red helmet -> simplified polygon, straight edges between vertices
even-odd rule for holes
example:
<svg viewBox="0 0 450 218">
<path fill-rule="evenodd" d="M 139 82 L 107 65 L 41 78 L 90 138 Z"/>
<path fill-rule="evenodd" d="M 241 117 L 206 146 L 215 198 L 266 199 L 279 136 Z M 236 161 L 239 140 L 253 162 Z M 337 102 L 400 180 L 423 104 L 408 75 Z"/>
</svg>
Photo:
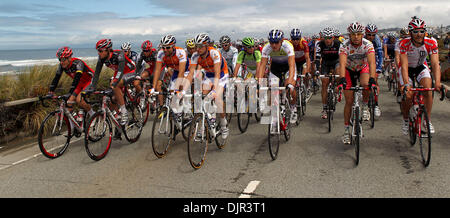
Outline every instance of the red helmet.
<svg viewBox="0 0 450 218">
<path fill-rule="evenodd" d="M 364 32 L 364 28 L 365 29 L 363 25 L 358 22 L 354 22 L 352 23 L 348 26 L 347 30 L 349 33 Z"/>
<path fill-rule="evenodd" d="M 152 48 L 152 42 L 148 40 L 147 40 L 143 42 L 141 46 L 142 50 L 151 50 Z"/>
<path fill-rule="evenodd" d="M 101 49 L 110 48 L 112 47 L 112 44 L 111 39 L 103 39 L 99 40 L 96 44 L 96 48 L 97 50 Z"/>
<path fill-rule="evenodd" d="M 71 57 L 73 53 L 71 48 L 67 47 L 62 47 L 58 49 L 56 53 L 56 56 L 58 59 Z"/>
<path fill-rule="evenodd" d="M 408 28 L 411 33 L 412 30 L 419 29 L 426 29 L 426 25 L 424 21 L 416 17 L 412 17 L 414 18 L 409 22 Z"/>
</svg>

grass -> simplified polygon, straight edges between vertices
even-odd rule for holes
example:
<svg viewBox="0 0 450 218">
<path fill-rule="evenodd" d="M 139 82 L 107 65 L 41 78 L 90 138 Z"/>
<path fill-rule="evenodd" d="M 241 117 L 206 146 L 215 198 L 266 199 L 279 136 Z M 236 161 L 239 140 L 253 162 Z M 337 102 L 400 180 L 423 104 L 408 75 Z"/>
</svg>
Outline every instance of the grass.
<svg viewBox="0 0 450 218">
<path fill-rule="evenodd" d="M 49 86 L 54 78 L 57 69 L 57 65 L 43 65 L 39 66 L 35 66 L 25 69 L 23 73 L 15 75 L 4 75 L 0 76 L 0 102 L 5 102 L 41 96 L 47 94 L 49 90 Z M 2 115 L 0 118 L 0 138 L 11 133 L 22 131 L 30 135 L 35 135 L 39 129 L 41 122 L 50 111 L 54 110 L 56 105 L 48 108 L 44 107 L 38 102 L 9 107 L 4 107 L 0 106 L 0 112 Z M 66 94 L 69 91 L 72 81 L 70 77 L 64 74 L 59 81 L 58 87 L 55 92 L 58 95 Z M 113 75 L 113 71 L 111 69 L 104 67 L 100 75 L 100 78 L 97 87 L 99 89 L 104 89 L 108 87 L 109 83 L 109 79 Z M 91 68 L 95 69 L 95 64 L 90 64 L 88 63 Z"/>
</svg>

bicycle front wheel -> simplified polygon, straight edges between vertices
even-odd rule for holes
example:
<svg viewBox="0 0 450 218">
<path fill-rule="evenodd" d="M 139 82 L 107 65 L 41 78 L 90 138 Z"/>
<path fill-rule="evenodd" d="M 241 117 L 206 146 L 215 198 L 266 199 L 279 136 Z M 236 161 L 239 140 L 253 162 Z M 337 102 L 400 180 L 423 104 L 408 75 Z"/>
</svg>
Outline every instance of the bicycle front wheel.
<svg viewBox="0 0 450 218">
<path fill-rule="evenodd" d="M 139 138 L 142 132 L 143 126 L 143 122 L 145 118 L 140 107 L 139 106 L 134 104 L 130 104 L 127 108 L 127 109 L 129 113 L 129 119 L 128 124 L 124 127 L 125 137 L 126 138 L 128 142 L 132 143 L 136 142 Z"/>
<path fill-rule="evenodd" d="M 431 139 L 430 124 L 429 120 L 425 106 L 421 106 L 420 119 L 421 122 L 419 122 L 420 128 L 419 126 L 420 131 L 418 132 L 421 157 L 424 165 L 426 168 L 430 164 L 431 156 Z M 427 128 L 423 128 L 424 125 Z"/>
<path fill-rule="evenodd" d="M 370 127 L 373 128 L 374 128 L 375 118 L 375 100 L 373 92 L 370 92 L 369 97 L 369 102 L 370 118 Z"/>
<path fill-rule="evenodd" d="M 53 159 L 60 157 L 66 150 L 69 145 L 72 135 L 69 121 L 67 117 L 63 114 L 59 113 L 59 111 L 55 111 L 48 114 L 45 118 L 41 124 L 38 134 L 38 144 L 42 154 L 48 158 Z M 49 137 L 47 138 L 44 141 L 44 137 Z"/>
<path fill-rule="evenodd" d="M 359 108 L 355 108 L 355 116 L 353 120 L 353 125 L 354 125 L 353 129 L 352 138 L 352 143 L 354 144 L 355 148 L 355 164 L 358 165 L 359 163 L 360 148 L 361 126 L 360 119 Z"/>
<path fill-rule="evenodd" d="M 155 116 L 152 128 L 152 135 L 151 139 L 152 147 L 154 154 L 159 158 L 164 157 L 167 153 L 169 148 L 173 141 L 173 130 L 174 126 L 166 107 L 163 107 Z"/>
<path fill-rule="evenodd" d="M 191 165 L 194 169 L 198 169 L 202 167 L 206 158 L 206 155 L 208 147 L 209 133 L 207 125 L 206 120 L 203 119 L 203 114 L 196 114 L 190 125 L 189 129 L 188 152 L 188 158 Z"/>
<path fill-rule="evenodd" d="M 104 158 L 107 154 L 109 150 L 111 145 L 113 132 L 111 122 L 109 118 L 106 113 L 100 111 L 96 113 L 88 120 L 85 131 L 85 148 L 88 155 L 92 160 L 98 161 Z"/>
<path fill-rule="evenodd" d="M 279 149 L 280 137 L 280 132 L 278 131 L 278 127 L 276 124 L 272 123 L 273 124 L 268 125 L 268 136 L 269 152 L 272 159 L 276 161 L 278 153 Z"/>
</svg>

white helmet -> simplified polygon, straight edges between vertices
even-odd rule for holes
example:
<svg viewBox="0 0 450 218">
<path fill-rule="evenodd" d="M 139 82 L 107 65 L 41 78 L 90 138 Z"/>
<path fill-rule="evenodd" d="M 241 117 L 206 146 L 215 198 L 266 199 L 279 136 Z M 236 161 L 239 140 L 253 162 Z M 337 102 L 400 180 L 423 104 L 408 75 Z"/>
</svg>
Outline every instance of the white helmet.
<svg viewBox="0 0 450 218">
<path fill-rule="evenodd" d="M 201 33 L 197 35 L 194 40 L 195 44 L 206 44 L 210 43 L 210 36 L 209 38 L 208 34 L 204 33 Z"/>
<path fill-rule="evenodd" d="M 130 50 L 131 48 L 131 43 L 129 42 L 125 42 L 121 45 L 121 49 L 124 50 Z"/>
<path fill-rule="evenodd" d="M 164 46 L 174 45 L 176 42 L 176 40 L 174 36 L 172 35 L 167 35 L 163 37 L 162 37 L 161 41 L 161 45 Z"/>
<path fill-rule="evenodd" d="M 347 30 L 349 33 L 364 32 L 364 28 L 365 29 L 363 25 L 358 22 L 354 22 L 352 23 L 348 26 Z"/>
</svg>

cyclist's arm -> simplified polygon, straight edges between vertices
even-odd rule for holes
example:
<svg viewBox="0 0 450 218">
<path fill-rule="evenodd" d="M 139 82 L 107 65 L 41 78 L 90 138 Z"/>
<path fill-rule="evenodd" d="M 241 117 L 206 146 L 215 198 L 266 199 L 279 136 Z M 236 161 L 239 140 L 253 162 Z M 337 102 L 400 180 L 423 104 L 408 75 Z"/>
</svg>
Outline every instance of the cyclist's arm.
<svg viewBox="0 0 450 218">
<path fill-rule="evenodd" d="M 398 67 L 400 63 L 400 52 L 399 51 L 395 51 L 395 66 L 398 71 Z"/>
<path fill-rule="evenodd" d="M 91 85 L 90 85 L 95 91 L 96 87 L 99 77 L 100 74 L 103 66 L 103 62 L 100 58 L 99 56 L 98 61 L 96 67 L 96 69 L 94 73 L 94 75 L 91 81 Z"/>
<path fill-rule="evenodd" d="M 157 61 L 156 63 L 153 79 L 153 87 L 156 87 L 157 81 L 159 80 L 162 67 L 162 62 Z"/>
<path fill-rule="evenodd" d="M 388 55 L 386 54 L 388 54 L 387 51 L 387 45 L 385 44 L 383 44 L 384 56 L 385 59 L 389 59 Z"/>
<path fill-rule="evenodd" d="M 257 78 L 260 79 L 263 77 L 265 69 L 266 64 L 267 66 L 268 58 L 266 57 L 262 57 L 261 59 L 260 66 L 263 66 L 259 68 L 259 72 L 257 72 Z"/>
<path fill-rule="evenodd" d="M 435 87 L 439 89 L 441 85 L 441 73 L 439 63 L 439 54 L 437 53 L 435 54 L 431 54 L 430 56 L 432 71 L 433 76 L 435 80 Z"/>
<path fill-rule="evenodd" d="M 217 92 L 216 88 L 218 87 L 221 71 L 221 62 L 217 63 L 215 63 L 214 66 L 214 71 L 215 75 L 214 80 L 214 85 L 213 90 Z"/>
<path fill-rule="evenodd" d="M 376 75 L 376 70 L 377 72 L 378 68 L 375 58 L 375 53 L 371 52 L 367 54 L 367 56 L 369 67 L 370 77 L 374 78 L 378 77 Z"/>
<path fill-rule="evenodd" d="M 140 55 L 136 63 L 136 75 L 140 76 L 142 73 L 145 67 L 145 64 L 143 59 L 144 59 L 142 55 Z"/>
<path fill-rule="evenodd" d="M 60 64 L 55 75 L 54 79 L 53 79 L 51 84 L 49 88 L 49 92 L 53 93 L 55 91 L 60 79 L 62 75 L 62 68 Z"/>
<path fill-rule="evenodd" d="M 379 41 L 378 40 L 379 45 L 375 50 L 376 53 L 375 58 L 376 71 L 382 71 L 383 59 L 384 58 L 383 54 L 383 50 L 381 46 L 381 42 Z"/>
<path fill-rule="evenodd" d="M 122 50 L 119 54 L 118 59 L 118 70 L 116 75 L 113 81 L 117 82 L 116 83 L 120 82 L 124 74 L 125 64 L 126 61 L 124 52 Z"/>
<path fill-rule="evenodd" d="M 77 70 L 76 74 L 75 75 L 72 83 L 71 88 L 69 91 L 70 94 L 74 96 L 76 96 L 76 92 L 75 94 L 74 92 L 79 83 L 82 76 L 82 72 L 83 73 L 81 70 Z"/>
<path fill-rule="evenodd" d="M 346 67 L 347 63 L 347 55 L 345 54 L 340 54 L 339 57 L 339 74 L 340 78 L 345 78 Z"/>
<path fill-rule="evenodd" d="M 295 61 L 295 55 L 293 55 L 288 57 L 289 71 L 289 77 L 287 82 L 292 84 L 295 80 L 294 81 L 295 71 L 296 64 Z"/>
<path fill-rule="evenodd" d="M 402 77 L 403 81 L 403 84 L 407 84 L 409 83 L 408 70 L 408 58 L 406 53 L 400 53 L 401 70 Z"/>
</svg>

